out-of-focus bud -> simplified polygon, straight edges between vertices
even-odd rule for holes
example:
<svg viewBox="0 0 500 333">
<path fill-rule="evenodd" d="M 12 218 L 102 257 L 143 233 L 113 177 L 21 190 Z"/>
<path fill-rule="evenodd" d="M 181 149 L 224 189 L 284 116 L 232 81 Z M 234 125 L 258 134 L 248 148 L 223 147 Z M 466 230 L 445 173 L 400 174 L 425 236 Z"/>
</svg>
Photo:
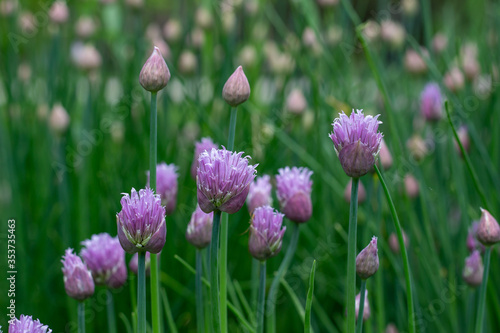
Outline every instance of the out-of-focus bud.
<svg viewBox="0 0 500 333">
<path fill-rule="evenodd" d="M 195 15 L 195 21 L 197 25 L 198 26 L 203 29 L 206 30 L 212 27 L 213 23 L 212 13 L 206 8 L 204 7 L 199 7 L 196 12 Z"/>
<path fill-rule="evenodd" d="M 371 312 L 368 299 L 368 290 L 365 290 L 364 306 L 363 311 L 362 320 L 365 321 L 370 318 L 371 314 Z M 358 295 L 357 293 L 355 300 L 356 320 L 357 321 L 359 316 L 360 300 L 361 293 L 359 293 Z"/>
<path fill-rule="evenodd" d="M 469 227 L 466 241 L 466 245 L 468 249 L 471 253 L 475 250 L 479 250 L 481 253 L 485 251 L 485 246 L 477 240 L 477 233 L 479 225 L 479 221 L 474 221 L 470 227 Z"/>
<path fill-rule="evenodd" d="M 70 121 L 70 116 L 62 105 L 59 103 L 55 104 L 51 111 L 49 121 L 49 125 L 51 129 L 55 134 L 60 135 L 64 134 L 68 128 Z"/>
<path fill-rule="evenodd" d="M 419 6 L 419 5 L 417 0 L 402 0 L 401 4 L 403 11 L 404 14 L 408 16 L 413 16 L 418 12 Z"/>
<path fill-rule="evenodd" d="M 481 285 L 483 277 L 484 269 L 483 262 L 482 264 L 482 259 L 478 250 L 474 250 L 470 256 L 465 259 L 465 265 L 462 274 L 463 279 L 469 286 L 474 287 Z"/>
<path fill-rule="evenodd" d="M 197 59 L 194 53 L 188 50 L 184 50 L 179 57 L 179 58 L 178 66 L 179 72 L 185 75 L 192 75 L 196 72 L 197 68 Z"/>
<path fill-rule="evenodd" d="M 408 49 L 405 54 L 404 61 L 405 67 L 407 71 L 413 74 L 422 74 L 426 72 L 427 70 L 427 66 L 424 60 L 417 51 L 410 49 Z M 428 52 L 425 50 L 421 51 L 425 54 Z"/>
<path fill-rule="evenodd" d="M 369 20 L 367 21 L 366 21 L 363 27 L 362 32 L 363 35 L 368 42 L 371 42 L 377 40 L 380 36 L 381 28 L 379 24 L 375 21 L 373 20 Z"/>
<path fill-rule="evenodd" d="M 85 39 L 88 38 L 93 35 L 96 29 L 96 24 L 94 20 L 90 17 L 85 16 L 81 16 L 77 21 L 75 25 L 75 31 L 77 35 L 81 38 Z"/>
<path fill-rule="evenodd" d="M 394 323 L 389 323 L 386 328 L 385 331 L 385 333 L 399 333 L 398 329 L 397 328 Z"/>
<path fill-rule="evenodd" d="M 159 49 L 155 45 L 153 52 L 144 65 L 140 73 L 139 81 L 142 87 L 146 90 L 154 93 L 166 87 L 171 76 L 167 65 Z"/>
<path fill-rule="evenodd" d="M 30 79 L 32 74 L 30 65 L 27 63 L 21 63 L 18 68 L 17 75 L 18 75 L 18 79 L 23 82 L 27 84 Z"/>
<path fill-rule="evenodd" d="M 312 203 L 311 199 L 312 183 L 310 179 L 313 172 L 306 168 L 287 167 L 278 170 L 279 174 L 276 176 L 277 196 L 280 203 L 281 210 L 287 218 L 296 223 L 303 223 L 308 221 L 312 214 Z"/>
<path fill-rule="evenodd" d="M 18 6 L 18 1 L 16 0 L 2 0 L 0 3 L 0 15 L 6 17 L 10 16 L 17 10 Z"/>
<path fill-rule="evenodd" d="M 482 214 L 479 223 L 477 231 L 477 238 L 482 244 L 486 246 L 490 246 L 500 242 L 500 227 L 498 223 L 494 217 L 485 209 L 481 208 Z"/>
<path fill-rule="evenodd" d="M 430 122 L 439 121 L 443 116 L 443 105 L 441 93 L 438 83 L 428 83 L 424 88 L 421 94 L 420 99 L 420 110 L 422 115 L 426 120 Z"/>
<path fill-rule="evenodd" d="M 129 268 L 136 276 L 138 272 L 138 253 L 135 253 L 129 263 Z M 149 276 L 150 274 L 150 265 L 151 261 L 150 256 L 150 252 L 146 252 L 145 259 L 145 265 L 146 275 Z M 158 255 L 159 258 L 161 251 Z"/>
<path fill-rule="evenodd" d="M 400 48 L 404 43 L 405 38 L 406 34 L 404 27 L 400 24 L 396 22 L 389 20 L 384 20 L 381 24 L 381 38 L 388 43 L 394 48 Z"/>
<path fill-rule="evenodd" d="M 390 151 L 386 144 L 384 139 L 382 138 L 380 147 L 379 158 L 380 164 L 384 170 L 387 170 L 391 168 L 393 164 L 393 159 Z"/>
<path fill-rule="evenodd" d="M 264 175 L 261 177 L 257 177 L 255 181 L 250 184 L 250 189 L 246 201 L 247 207 L 251 215 L 255 209 L 259 207 L 272 205 L 272 198 L 271 194 L 272 188 L 269 175 Z"/>
<path fill-rule="evenodd" d="M 416 198 L 419 194 L 419 186 L 418 182 L 414 176 L 410 174 L 406 174 L 404 178 L 404 184 L 405 192 L 408 198 L 412 199 Z"/>
<path fill-rule="evenodd" d="M 96 69 L 100 66 L 102 61 L 101 56 L 97 50 L 93 45 L 87 44 L 85 45 L 81 43 L 77 42 L 71 46 L 71 57 L 76 66 L 81 69 L 86 71 L 90 71 Z"/>
<path fill-rule="evenodd" d="M 20 14 L 18 19 L 18 23 L 22 33 L 23 33 L 30 36 L 36 33 L 37 31 L 36 19 L 32 13 L 25 11 Z"/>
<path fill-rule="evenodd" d="M 358 184 L 358 204 L 363 204 L 366 200 L 366 191 L 361 181 L 359 181 Z M 350 203 L 351 199 L 352 189 L 352 179 L 351 177 L 344 191 L 344 198 L 347 203 Z"/>
<path fill-rule="evenodd" d="M 420 135 L 416 134 L 415 134 L 406 142 L 406 146 L 410 152 L 411 156 L 417 161 L 419 161 L 425 157 L 428 153 L 428 149 L 426 144 L 425 142 Z"/>
<path fill-rule="evenodd" d="M 439 54 L 443 52 L 447 47 L 448 41 L 448 39 L 445 34 L 441 33 L 437 33 L 434 37 L 432 41 L 432 47 L 433 51 Z"/>
<path fill-rule="evenodd" d="M 338 44 L 342 41 L 343 33 L 342 27 L 337 25 L 333 25 L 329 27 L 325 33 L 325 37 L 324 37 L 327 44 L 331 46 L 334 46 Z"/>
<path fill-rule="evenodd" d="M 339 1 L 340 0 L 316 0 L 318 5 L 321 7 L 327 8 L 328 7 L 332 7 L 338 5 Z"/>
<path fill-rule="evenodd" d="M 144 7 L 144 0 L 126 0 L 125 2 L 127 6 L 131 7 L 132 9 L 136 9 L 136 10 L 140 9 Z"/>
<path fill-rule="evenodd" d="M 358 275 L 361 279 L 365 280 L 375 274 L 379 267 L 379 263 L 377 243 L 377 237 L 374 236 L 368 246 L 363 249 L 358 255 L 356 259 L 356 271 Z"/>
<path fill-rule="evenodd" d="M 202 249 L 209 245 L 211 241 L 213 220 L 213 212 L 207 213 L 203 212 L 197 204 L 196 210 L 192 213 L 190 221 L 187 228 L 186 234 L 186 238 L 191 244 L 200 249 Z"/>
<path fill-rule="evenodd" d="M 250 93 L 250 86 L 246 76 L 241 66 L 239 66 L 233 74 L 229 78 L 226 82 L 223 88 L 222 95 L 224 99 L 230 106 L 235 107 L 249 99 Z"/>
<path fill-rule="evenodd" d="M 253 65 L 255 65 L 257 58 L 257 53 L 254 46 L 252 45 L 245 45 L 241 50 L 239 54 L 238 59 L 239 63 L 241 63 L 243 67 L 253 67 Z"/>
<path fill-rule="evenodd" d="M 179 41 L 182 35 L 182 26 L 179 20 L 173 18 L 168 20 L 165 24 L 163 28 L 163 34 L 167 42 L 172 43 Z"/>
<path fill-rule="evenodd" d="M 449 90 L 453 92 L 456 92 L 460 90 L 464 87 L 465 81 L 463 73 L 462 73 L 458 67 L 454 67 L 451 69 L 445 74 L 444 79 L 444 83 Z"/>
<path fill-rule="evenodd" d="M 52 22 L 56 24 L 63 24 L 68 21 L 69 15 L 69 11 L 66 2 L 58 0 L 53 3 L 49 10 L 49 16 Z"/>
<path fill-rule="evenodd" d="M 493 89 L 492 79 L 491 75 L 480 75 L 474 80 L 473 85 L 474 92 L 478 98 L 482 99 L 486 99 L 490 96 Z"/>
<path fill-rule="evenodd" d="M 399 254 L 400 252 L 400 247 L 397 235 L 395 233 L 391 233 L 391 234 L 389 237 L 389 247 L 394 254 Z M 403 230 L 403 238 L 406 249 L 407 248 L 409 244 L 409 241 L 405 232 Z"/>
<path fill-rule="evenodd" d="M 299 89 L 293 89 L 289 94 L 286 100 L 286 109 L 291 113 L 297 115 L 301 114 L 306 110 L 307 106 L 307 102 L 301 90 Z"/>
<path fill-rule="evenodd" d="M 467 128 L 465 125 L 461 125 L 457 131 L 457 134 L 462 145 L 467 154 L 468 153 L 470 149 L 470 141 Z M 454 142 L 454 146 L 457 152 L 462 156 L 462 153 L 458 144 L 455 139 Z"/>
<path fill-rule="evenodd" d="M 236 17 L 233 11 L 224 11 L 222 15 L 222 22 L 224 30 L 226 33 L 230 33 L 233 31 L 234 31 L 236 24 Z"/>
</svg>

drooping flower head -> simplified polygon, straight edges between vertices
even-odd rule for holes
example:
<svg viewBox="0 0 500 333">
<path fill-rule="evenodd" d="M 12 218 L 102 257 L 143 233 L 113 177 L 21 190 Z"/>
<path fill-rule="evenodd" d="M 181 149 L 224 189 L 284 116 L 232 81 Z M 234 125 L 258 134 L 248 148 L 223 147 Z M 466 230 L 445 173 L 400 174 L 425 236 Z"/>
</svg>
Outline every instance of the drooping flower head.
<svg viewBox="0 0 500 333">
<path fill-rule="evenodd" d="M 90 238 L 80 243 L 85 247 L 81 250 L 80 254 L 89 270 L 91 270 L 94 281 L 97 285 L 105 285 L 111 288 L 120 288 L 126 281 L 127 277 L 127 273 L 125 261 L 125 253 L 120 244 L 118 237 L 112 237 L 106 233 L 102 233 L 100 234 L 94 235 Z"/>
<path fill-rule="evenodd" d="M 138 193 L 133 187 L 130 195 L 124 194 L 121 200 L 122 209 L 117 215 L 118 238 L 123 249 L 128 253 L 133 253 L 143 251 L 148 251 L 155 254 L 161 251 L 165 243 L 166 235 L 165 209 L 161 204 L 160 196 L 148 188 L 142 189 Z"/>
<path fill-rule="evenodd" d="M 361 279 L 367 279 L 376 273 L 379 267 L 379 263 L 377 243 L 377 237 L 374 236 L 368 246 L 361 251 L 358 255 L 356 259 L 356 271 L 358 275 Z"/>
<path fill-rule="evenodd" d="M 465 259 L 465 265 L 462 274 L 464 281 L 468 284 L 473 287 L 479 286 L 482 282 L 484 270 L 484 265 L 483 267 L 482 259 L 478 250 L 474 250 L 470 256 Z"/>
<path fill-rule="evenodd" d="M 166 206 L 165 207 L 166 213 L 168 215 L 172 214 L 175 209 L 177 200 L 178 184 L 178 179 L 177 166 L 173 164 L 167 164 L 164 162 L 161 163 L 156 166 L 156 191 L 160 196 L 162 205 Z M 147 187 L 149 187 L 149 171 L 147 171 Z"/>
<path fill-rule="evenodd" d="M 248 196 L 246 201 L 249 212 L 252 214 L 255 209 L 259 207 L 268 205 L 269 207 L 272 203 L 272 198 L 271 196 L 272 186 L 270 182 L 270 175 L 264 175 L 261 177 L 257 177 L 255 181 L 251 183 Z"/>
<path fill-rule="evenodd" d="M 52 331 L 47 325 L 43 325 L 38 319 L 33 321 L 32 316 L 20 315 L 19 319 L 15 318 L 9 322 L 9 328 L 8 332 L 11 333 L 51 333 Z"/>
<path fill-rule="evenodd" d="M 481 208 L 482 214 L 479 223 L 477 231 L 477 238 L 482 244 L 486 246 L 490 246 L 500 242 L 500 227 L 498 223 L 494 217 L 485 209 Z"/>
<path fill-rule="evenodd" d="M 424 118 L 429 121 L 436 121 L 440 120 L 443 116 L 442 105 L 442 98 L 440 89 L 438 84 L 434 83 L 428 83 L 424 88 L 421 94 L 420 99 L 420 107 L 421 113 Z"/>
<path fill-rule="evenodd" d="M 199 156 L 202 152 L 206 151 L 210 152 L 213 149 L 217 149 L 218 145 L 213 142 L 211 138 L 206 137 L 201 139 L 201 141 L 195 143 L 195 150 L 193 162 L 191 166 L 191 174 L 194 179 L 196 179 L 197 169 L 199 164 L 198 161 Z"/>
<path fill-rule="evenodd" d="M 143 88 L 148 91 L 153 92 L 157 92 L 165 87 L 168 83 L 170 79 L 171 75 L 167 65 L 158 47 L 155 46 L 153 51 L 151 55 L 147 60 L 144 65 L 140 73 L 139 81 Z"/>
<path fill-rule="evenodd" d="M 135 253 L 129 263 L 129 268 L 133 273 L 137 275 L 138 273 L 138 253 Z M 150 257 L 150 252 L 146 252 L 145 259 L 145 264 L 146 276 L 149 276 L 150 272 L 150 262 L 151 264 Z M 159 259 L 159 257 L 161 252 L 157 254 Z"/>
<path fill-rule="evenodd" d="M 214 149 L 202 152 L 199 157 L 199 166 L 197 170 L 197 192 L 198 202 L 201 210 L 207 213 L 218 210 L 232 214 L 240 210 L 245 201 L 249 191 L 250 186 L 256 175 L 256 165 L 249 165 L 249 156 L 242 157 L 243 152 L 238 153 L 229 151 L 224 148 L 219 150 Z"/>
<path fill-rule="evenodd" d="M 296 168 L 298 167 L 286 167 L 278 170 L 279 175 L 276 175 L 277 195 L 280 205 L 280 209 L 285 215 L 290 220 L 297 223 L 302 223 L 308 221 L 312 214 L 312 205 L 311 198 L 312 182 L 310 178 L 313 172 L 304 167 Z"/>
<path fill-rule="evenodd" d="M 68 295 L 73 298 L 81 301 L 93 295 L 95 287 L 91 272 L 82 261 L 81 258 L 73 253 L 73 249 L 69 248 L 65 252 L 62 260 L 63 266 L 62 270 L 64 277 L 64 281 L 65 289 Z"/>
<path fill-rule="evenodd" d="M 263 206 L 255 209 L 252 219 L 250 228 L 249 251 L 252 256 L 257 259 L 263 261 L 275 256 L 281 251 L 283 236 L 286 230 L 286 227 L 281 228 L 284 215 L 275 210 L 269 206 Z"/>
<path fill-rule="evenodd" d="M 200 249 L 204 248 L 210 244 L 212 233 L 213 216 L 213 212 L 207 213 L 203 212 L 197 204 L 196 210 L 192 214 L 191 218 L 186 231 L 186 238 L 191 244 Z"/>
<path fill-rule="evenodd" d="M 335 149 L 344 170 L 348 176 L 356 178 L 363 176 L 372 169 L 380 150 L 380 145 L 382 138 L 382 133 L 378 132 L 378 127 L 381 122 L 377 119 L 379 115 L 374 117 L 370 115 L 365 116 L 361 110 L 353 111 L 349 117 L 343 112 L 333 121 L 333 132 L 329 135 L 334 144 Z"/>
</svg>

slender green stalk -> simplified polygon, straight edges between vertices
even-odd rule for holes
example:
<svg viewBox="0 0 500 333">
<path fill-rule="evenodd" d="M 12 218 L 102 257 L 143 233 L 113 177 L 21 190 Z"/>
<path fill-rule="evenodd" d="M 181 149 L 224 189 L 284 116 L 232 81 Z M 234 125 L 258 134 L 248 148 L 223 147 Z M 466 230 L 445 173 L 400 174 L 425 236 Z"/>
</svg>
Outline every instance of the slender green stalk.
<svg viewBox="0 0 500 333">
<path fill-rule="evenodd" d="M 150 153 L 149 168 L 150 170 L 149 185 L 152 190 L 156 190 L 156 176 L 157 154 L 157 93 L 153 92 L 151 94 L 151 104 L 150 127 Z M 151 293 L 151 303 L 152 325 L 153 333 L 160 333 L 160 312 L 159 295 L 158 258 L 157 254 L 152 254 L 151 252 L 150 259 Z"/>
<path fill-rule="evenodd" d="M 274 333 L 276 330 L 276 324 L 275 309 L 277 293 L 280 282 L 282 278 L 285 274 L 290 264 L 296 249 L 299 237 L 299 224 L 293 222 L 293 228 L 292 237 L 288 246 L 287 251 L 283 260 L 272 282 L 271 286 L 269 290 L 267 302 L 267 333 Z"/>
<path fill-rule="evenodd" d="M 117 332 L 116 327 L 116 321 L 115 316 L 114 303 L 113 296 L 110 290 L 108 288 L 107 293 L 107 307 L 108 327 L 108 332 L 111 333 L 115 333 Z"/>
<path fill-rule="evenodd" d="M 491 253 L 491 246 L 487 246 L 484 256 L 484 269 L 483 278 L 480 291 L 478 305 L 478 309 L 477 313 L 475 333 L 483 333 L 484 316 L 486 299 L 486 291 L 487 287 L 489 270 Z"/>
<path fill-rule="evenodd" d="M 196 301 L 197 323 L 197 333 L 203 333 L 205 328 L 204 321 L 203 300 L 202 277 L 203 272 L 202 267 L 202 253 L 200 249 L 196 249 L 196 268 L 195 283 Z"/>
<path fill-rule="evenodd" d="M 260 262 L 260 272 L 259 287 L 258 302 L 256 314 L 257 322 L 257 333 L 264 333 L 264 322 L 265 302 L 266 280 L 266 260 Z"/>
<path fill-rule="evenodd" d="M 357 226 L 358 193 L 359 178 L 352 178 L 352 185 L 350 207 L 348 238 L 348 251 L 347 274 L 347 332 L 354 333 L 356 324 L 355 313 L 356 280 L 356 267 L 355 263 L 356 259 Z"/>
<path fill-rule="evenodd" d="M 364 305 L 365 301 L 366 281 L 365 278 L 361 280 L 360 299 L 358 315 L 357 326 L 357 333 L 361 333 L 363 329 L 362 327 L 363 325 Z"/>
<path fill-rule="evenodd" d="M 252 262 L 251 281 L 251 297 L 250 301 L 252 306 L 256 306 L 257 302 L 258 294 L 258 277 L 259 265 L 260 263 L 258 259 L 252 258 Z"/>
<path fill-rule="evenodd" d="M 78 333 L 85 333 L 85 305 L 84 301 L 82 301 L 78 303 Z"/>
<path fill-rule="evenodd" d="M 146 292 L 145 269 L 145 252 L 142 251 L 138 253 L 138 278 L 137 301 L 137 312 L 138 316 L 137 325 L 137 333 L 146 333 Z"/>
<path fill-rule="evenodd" d="M 210 247 L 210 259 L 211 291 L 211 296 L 212 318 L 213 332 L 217 333 L 221 332 L 220 313 L 219 290 L 218 271 L 218 259 L 219 237 L 220 228 L 221 212 L 217 209 L 214 213 L 212 232 L 212 237 Z"/>
<path fill-rule="evenodd" d="M 311 320 L 311 316 L 312 306 L 314 291 L 314 281 L 316 266 L 316 260 L 314 260 L 313 263 L 311 270 L 309 283 L 309 287 L 307 295 L 305 312 L 305 316 L 304 333 L 312 333 Z"/>
<path fill-rule="evenodd" d="M 228 231 L 228 214 L 223 212 L 222 217 L 220 243 L 220 264 L 219 268 L 220 276 L 220 308 L 221 332 L 227 332 L 227 253 Z M 234 143 L 237 114 L 237 107 L 231 108 L 230 125 L 229 129 L 227 149 L 231 151 L 234 149 Z"/>
<path fill-rule="evenodd" d="M 131 317 L 132 325 L 134 333 L 137 333 L 136 328 L 137 330 L 137 298 L 136 300 L 137 295 L 136 286 L 135 275 L 131 275 L 129 278 L 130 292 L 131 301 L 132 309 Z"/>
<path fill-rule="evenodd" d="M 409 333 L 416 333 L 415 324 L 413 296 L 410 270 L 407 252 L 403 236 L 401 227 L 397 213 L 395 207 L 388 189 L 384 179 L 380 171 L 375 164 L 375 169 L 376 171 L 384 191 L 386 198 L 388 202 L 396 231 L 403 261 L 404 270 L 406 286 L 407 299 L 408 317 Z"/>
</svg>

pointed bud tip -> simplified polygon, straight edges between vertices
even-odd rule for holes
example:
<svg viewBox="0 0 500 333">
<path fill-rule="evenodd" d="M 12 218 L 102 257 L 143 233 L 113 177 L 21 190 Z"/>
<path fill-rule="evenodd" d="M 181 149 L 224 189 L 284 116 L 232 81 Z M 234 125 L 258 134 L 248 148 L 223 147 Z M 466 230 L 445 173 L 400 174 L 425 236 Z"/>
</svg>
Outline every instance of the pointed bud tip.
<svg viewBox="0 0 500 333">
<path fill-rule="evenodd" d="M 168 83 L 170 79 L 171 75 L 167 65 L 158 47 L 154 46 L 153 52 L 144 65 L 140 73 L 139 81 L 142 87 L 146 90 L 152 92 L 157 92 L 165 87 Z"/>
<path fill-rule="evenodd" d="M 237 106 L 249 99 L 250 93 L 250 86 L 247 78 L 243 70 L 242 66 L 239 66 L 226 82 L 223 88 L 222 95 L 224 99 L 227 103 L 233 107 Z"/>
</svg>

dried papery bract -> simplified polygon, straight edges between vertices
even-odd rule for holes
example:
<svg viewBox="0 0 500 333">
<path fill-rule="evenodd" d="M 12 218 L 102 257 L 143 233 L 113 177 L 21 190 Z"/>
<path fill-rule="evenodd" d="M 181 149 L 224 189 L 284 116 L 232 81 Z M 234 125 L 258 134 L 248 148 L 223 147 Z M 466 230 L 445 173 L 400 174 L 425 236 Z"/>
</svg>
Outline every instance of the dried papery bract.
<svg viewBox="0 0 500 333">
<path fill-rule="evenodd" d="M 222 95 L 223 98 L 230 106 L 235 107 L 239 105 L 249 99 L 250 93 L 250 86 L 247 78 L 241 66 L 239 66 L 226 82 L 223 88 Z"/>
<path fill-rule="evenodd" d="M 171 75 L 167 65 L 158 47 L 155 46 L 153 52 L 144 65 L 140 73 L 139 79 L 140 85 L 146 90 L 155 93 L 164 88 L 168 83 L 170 79 Z"/>
</svg>

